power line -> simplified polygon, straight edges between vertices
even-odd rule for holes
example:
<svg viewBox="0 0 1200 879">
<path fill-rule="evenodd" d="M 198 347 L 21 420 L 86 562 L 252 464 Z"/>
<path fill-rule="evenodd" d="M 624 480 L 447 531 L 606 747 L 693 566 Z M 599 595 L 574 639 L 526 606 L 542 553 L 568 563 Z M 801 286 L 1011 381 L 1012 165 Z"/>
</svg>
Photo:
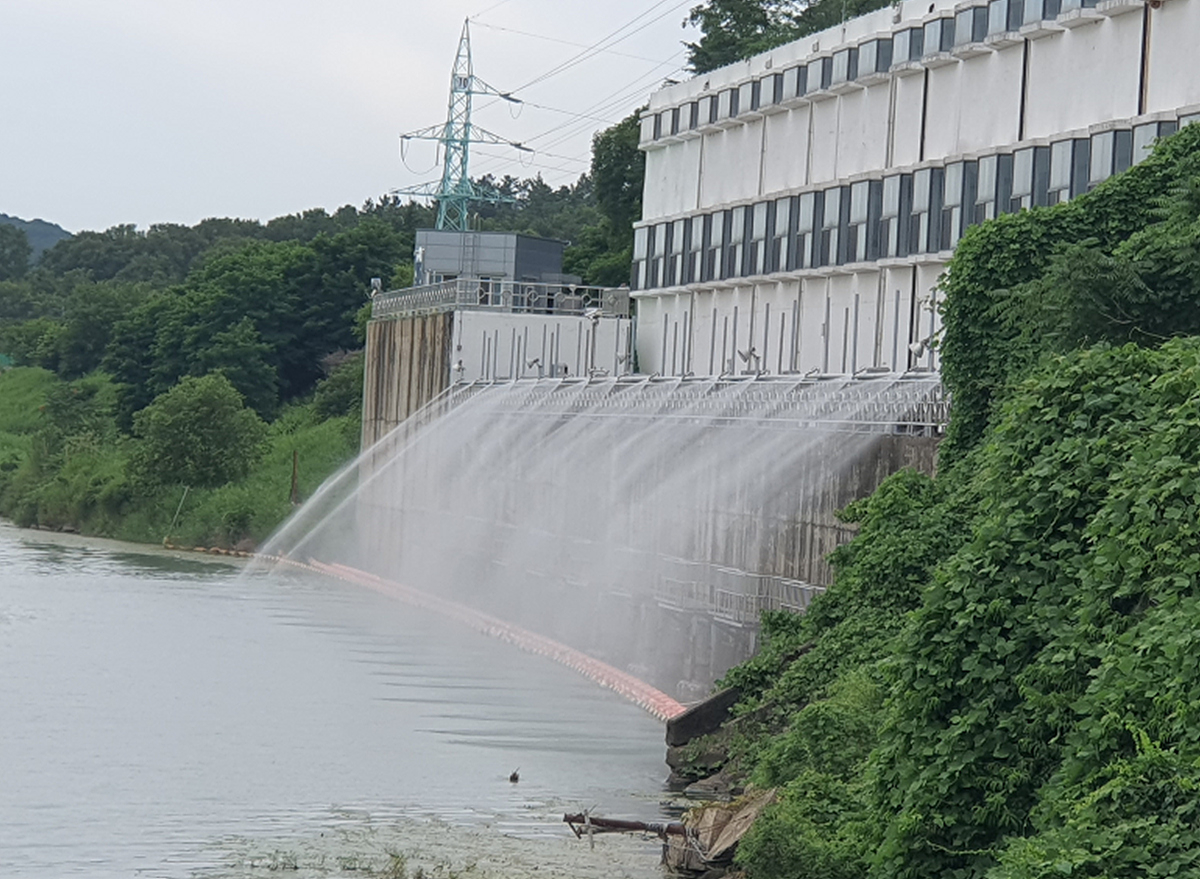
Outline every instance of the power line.
<svg viewBox="0 0 1200 879">
<path fill-rule="evenodd" d="M 586 44 L 580 43 L 549 36 L 483 22 L 476 20 L 476 24 L 493 30 L 506 32 L 578 48 L 591 48 Z M 608 49 L 601 49 L 600 52 L 630 59 L 655 63 L 657 59 L 640 56 Z"/>
<path fill-rule="evenodd" d="M 643 90 L 648 80 L 658 79 L 664 75 L 652 70 L 637 77 L 585 109 L 588 113 L 597 110 L 603 112 L 609 108 L 624 105 L 635 100 L 640 104 Z M 525 145 L 530 146 L 536 141 L 559 132 L 563 134 L 545 144 L 547 150 L 582 133 L 587 127 L 587 122 L 581 123 L 577 121 L 559 124 L 524 140 Z M 682 50 L 666 62 L 660 62 L 659 67 L 664 66 L 683 53 Z M 489 160 L 482 163 L 486 166 L 494 165 L 494 161 Z M 577 161 L 584 161 L 583 156 L 570 157 Z M 535 152 L 545 154 L 541 148 L 533 147 Z M 679 67 L 669 71 L 667 75 L 683 68 Z"/>
<path fill-rule="evenodd" d="M 665 12 L 621 36 L 616 36 L 655 10 L 671 1 L 669 0 L 658 0 L 660 1 L 627 23 L 596 42 L 580 53 L 555 66 L 545 73 L 524 84 L 513 91 L 523 90 L 561 73 L 568 69 L 625 40 L 671 13 L 694 0 L 687 0 L 677 3 Z"/>
<path fill-rule="evenodd" d="M 490 6 L 484 10 L 470 17 L 471 20 L 475 20 L 506 4 L 510 0 L 498 0 L 500 1 Z"/>
</svg>

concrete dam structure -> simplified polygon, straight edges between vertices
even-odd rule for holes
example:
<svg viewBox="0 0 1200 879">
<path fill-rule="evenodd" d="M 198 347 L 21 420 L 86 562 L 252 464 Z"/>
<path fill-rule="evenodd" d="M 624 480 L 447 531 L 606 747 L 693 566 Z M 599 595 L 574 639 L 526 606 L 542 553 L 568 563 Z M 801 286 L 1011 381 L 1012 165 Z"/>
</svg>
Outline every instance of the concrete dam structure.
<svg viewBox="0 0 1200 879">
<path fill-rule="evenodd" d="M 339 562 L 448 597 L 567 643 L 686 700 L 701 697 L 724 671 L 754 653 L 763 610 L 803 611 L 832 578 L 826 556 L 854 533 L 835 513 L 905 465 L 932 472 L 947 405 L 937 375 L 664 377 L 629 375 L 502 376 L 455 382 L 443 359 L 441 393 L 414 378 L 396 382 L 389 369 L 413 377 L 430 374 L 434 366 L 416 363 L 420 356 L 440 357 L 461 316 L 404 314 L 392 303 L 393 316 L 373 320 L 369 340 L 384 340 L 388 348 L 368 351 L 367 408 L 363 421 L 377 432 L 422 393 L 431 400 L 376 441 L 295 532 L 304 536 L 286 552 Z M 622 317 L 580 318 L 585 334 L 620 337 Z M 391 401 L 386 388 L 415 388 L 386 412 L 371 401 Z"/>
<path fill-rule="evenodd" d="M 905 465 L 932 472 L 948 406 L 938 378 L 939 278 L 965 231 L 998 215 L 1076 198 L 1143 158 L 1156 139 L 1200 119 L 1200 79 L 1183 75 L 1200 18 L 1200 0 L 903 0 L 891 6 L 654 93 L 641 122 L 647 172 L 628 288 L 592 289 L 561 273 L 562 243 L 498 233 L 420 232 L 416 288 L 376 293 L 368 333 L 362 457 L 310 516 L 314 531 L 295 537 L 295 549 L 438 592 L 585 650 L 686 699 L 700 694 L 727 668 L 753 651 L 763 610 L 801 610 L 832 580 L 827 555 L 853 534 L 835 513 Z"/>
</svg>

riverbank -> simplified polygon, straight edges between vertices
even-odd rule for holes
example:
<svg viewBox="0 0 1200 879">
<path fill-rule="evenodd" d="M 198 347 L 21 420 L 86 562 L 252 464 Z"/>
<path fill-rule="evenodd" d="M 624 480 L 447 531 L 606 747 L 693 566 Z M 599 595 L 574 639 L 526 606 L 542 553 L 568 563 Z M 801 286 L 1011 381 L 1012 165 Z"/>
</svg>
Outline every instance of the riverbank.
<svg viewBox="0 0 1200 879">
<path fill-rule="evenodd" d="M 48 371 L 35 368 L 17 368 L 0 372 L 0 514 L 21 526 L 152 544 L 170 543 L 220 549 L 251 550 L 269 536 L 304 498 L 357 453 L 359 424 L 355 413 L 322 419 L 311 402 L 289 406 L 269 425 L 261 458 L 247 475 L 211 489 L 144 479 L 137 466 L 138 441 L 116 429 L 115 389 L 107 376 L 99 373 L 68 383 Z"/>
</svg>

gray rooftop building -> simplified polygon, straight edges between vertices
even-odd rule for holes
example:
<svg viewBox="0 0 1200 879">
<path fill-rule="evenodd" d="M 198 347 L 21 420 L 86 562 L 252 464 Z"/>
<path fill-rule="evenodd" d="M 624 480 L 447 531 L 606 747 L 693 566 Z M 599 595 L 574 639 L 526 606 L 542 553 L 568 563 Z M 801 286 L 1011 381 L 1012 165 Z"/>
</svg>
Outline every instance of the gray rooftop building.
<svg viewBox="0 0 1200 879">
<path fill-rule="evenodd" d="M 562 256 L 568 242 L 505 232 L 493 232 L 437 230 L 418 230 L 416 234 L 414 265 L 416 286 L 464 278 L 499 281 L 519 281 L 552 284 L 579 283 L 580 277 L 564 275 L 562 271 Z"/>
</svg>

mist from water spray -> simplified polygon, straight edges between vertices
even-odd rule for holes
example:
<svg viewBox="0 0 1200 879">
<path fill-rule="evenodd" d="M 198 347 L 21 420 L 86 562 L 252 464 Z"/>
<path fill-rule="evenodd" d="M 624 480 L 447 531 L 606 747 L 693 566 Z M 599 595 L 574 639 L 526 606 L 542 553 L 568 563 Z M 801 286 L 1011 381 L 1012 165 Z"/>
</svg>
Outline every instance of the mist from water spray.
<svg viewBox="0 0 1200 879">
<path fill-rule="evenodd" d="M 383 439 L 321 488 L 264 549 L 267 553 L 345 564 L 463 603 L 566 642 L 674 692 L 680 680 L 712 678 L 725 668 L 692 669 L 679 658 L 687 628 L 653 610 L 665 606 L 702 613 L 705 606 L 742 602 L 755 618 L 762 605 L 761 580 L 768 575 L 783 583 L 812 579 L 811 562 L 844 536 L 828 512 L 848 500 L 831 496 L 873 458 L 872 449 L 900 424 L 921 421 L 920 410 L 941 395 L 938 380 L 889 377 L 866 380 L 542 380 L 457 388 Z M 862 473 L 863 492 L 873 489 L 876 473 Z"/>
</svg>

